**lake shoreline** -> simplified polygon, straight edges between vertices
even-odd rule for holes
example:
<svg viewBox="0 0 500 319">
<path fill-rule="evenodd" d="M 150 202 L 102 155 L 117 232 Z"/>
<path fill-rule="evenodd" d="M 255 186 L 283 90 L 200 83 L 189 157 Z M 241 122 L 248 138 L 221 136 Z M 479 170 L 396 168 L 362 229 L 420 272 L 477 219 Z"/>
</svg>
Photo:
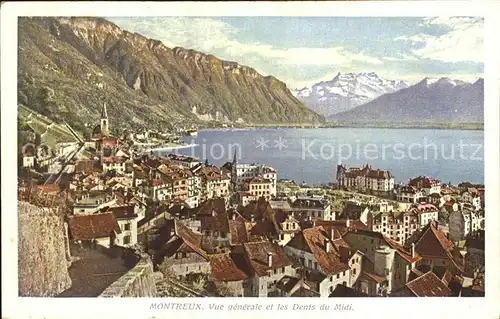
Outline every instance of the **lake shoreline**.
<svg viewBox="0 0 500 319">
<path fill-rule="evenodd" d="M 204 127 L 199 129 L 210 130 L 232 130 L 257 129 L 262 128 L 281 129 L 285 128 L 302 129 L 313 129 L 336 128 L 369 128 L 392 129 L 420 129 L 443 130 L 461 130 L 484 131 L 484 123 L 475 122 L 465 123 L 380 123 L 376 122 L 370 123 L 335 123 L 332 122 L 324 124 L 300 123 L 280 123 L 260 124 L 256 123 L 232 127 Z"/>
</svg>

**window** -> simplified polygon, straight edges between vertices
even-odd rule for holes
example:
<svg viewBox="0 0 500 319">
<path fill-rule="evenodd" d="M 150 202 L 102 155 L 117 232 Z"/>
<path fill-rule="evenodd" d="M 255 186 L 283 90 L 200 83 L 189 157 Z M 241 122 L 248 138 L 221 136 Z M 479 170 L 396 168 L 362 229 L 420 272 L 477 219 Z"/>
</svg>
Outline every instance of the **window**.
<svg viewBox="0 0 500 319">
<path fill-rule="evenodd" d="M 285 271 L 285 267 L 282 267 L 282 273 L 286 272 Z"/>
<path fill-rule="evenodd" d="M 333 286 L 330 286 L 329 291 L 330 289 L 330 293 L 332 293 L 334 289 L 333 290 Z"/>
<path fill-rule="evenodd" d="M 221 232 L 221 238 L 226 238 L 226 233 L 225 232 Z"/>
<path fill-rule="evenodd" d="M 353 268 L 353 275 L 356 275 L 356 268 Z"/>
<path fill-rule="evenodd" d="M 127 235 L 126 237 L 125 235 L 123 241 L 125 245 L 130 244 L 130 236 Z"/>
<path fill-rule="evenodd" d="M 338 280 L 340 278 L 340 274 L 337 274 L 336 277 Z"/>
<path fill-rule="evenodd" d="M 342 285 L 347 286 L 347 282 L 345 281 L 343 281 Z"/>
<path fill-rule="evenodd" d="M 344 270 L 342 275 L 345 276 L 345 272 Z"/>
<path fill-rule="evenodd" d="M 129 231 L 131 229 L 130 225 L 131 227 L 130 223 L 126 223 L 128 224 L 124 224 L 124 230 Z"/>
</svg>

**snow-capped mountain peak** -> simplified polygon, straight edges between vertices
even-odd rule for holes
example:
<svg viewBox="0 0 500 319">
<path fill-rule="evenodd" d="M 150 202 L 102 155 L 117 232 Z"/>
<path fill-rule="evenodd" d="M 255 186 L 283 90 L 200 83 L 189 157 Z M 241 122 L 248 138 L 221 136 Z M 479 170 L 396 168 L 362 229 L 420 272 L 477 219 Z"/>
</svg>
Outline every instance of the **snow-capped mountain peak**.
<svg viewBox="0 0 500 319">
<path fill-rule="evenodd" d="M 304 102 L 306 106 L 326 116 L 351 109 L 357 106 L 368 102 L 384 94 L 394 92 L 409 86 L 408 82 L 394 80 L 390 80 L 379 77 L 375 72 L 351 73 L 339 73 L 332 80 L 319 82 L 313 85 L 309 88 L 303 88 L 292 92 L 298 99 Z"/>
<path fill-rule="evenodd" d="M 436 78 L 432 78 L 426 77 L 420 83 L 425 86 L 429 88 L 434 87 L 450 86 L 451 87 L 461 86 L 462 85 L 467 84 L 466 82 L 459 80 L 452 79 L 447 77 Z"/>
</svg>

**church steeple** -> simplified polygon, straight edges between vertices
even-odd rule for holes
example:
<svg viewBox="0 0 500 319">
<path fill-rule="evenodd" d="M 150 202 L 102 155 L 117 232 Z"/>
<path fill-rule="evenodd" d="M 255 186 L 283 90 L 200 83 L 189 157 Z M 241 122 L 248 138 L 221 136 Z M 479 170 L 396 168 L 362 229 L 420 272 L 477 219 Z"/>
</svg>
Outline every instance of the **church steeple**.
<svg viewBox="0 0 500 319">
<path fill-rule="evenodd" d="M 106 103 L 104 103 L 103 106 L 101 113 L 100 126 L 101 124 L 101 134 L 104 136 L 108 136 L 109 134 L 109 123 L 107 111 Z"/>
</svg>

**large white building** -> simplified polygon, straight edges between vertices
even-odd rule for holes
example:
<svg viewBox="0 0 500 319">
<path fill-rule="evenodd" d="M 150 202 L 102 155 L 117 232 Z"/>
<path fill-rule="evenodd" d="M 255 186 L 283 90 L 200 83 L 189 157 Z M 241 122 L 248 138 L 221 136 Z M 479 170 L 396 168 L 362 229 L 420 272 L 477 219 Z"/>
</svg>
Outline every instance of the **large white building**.
<svg viewBox="0 0 500 319">
<path fill-rule="evenodd" d="M 421 198 L 425 197 L 424 193 L 423 191 L 412 186 L 401 186 L 397 191 L 397 200 L 401 202 L 408 203 L 417 203 L 419 202 Z"/>
<path fill-rule="evenodd" d="M 251 164 L 242 164 L 237 162 L 236 152 L 235 154 L 232 163 L 230 163 L 231 173 L 231 180 L 233 187 L 237 188 L 247 181 L 256 178 L 260 178 L 268 180 L 271 182 L 272 186 L 271 188 L 274 189 L 274 193 L 276 192 L 277 174 L 275 169 L 271 167 L 266 165 L 253 163 Z"/>
<path fill-rule="evenodd" d="M 394 179 L 390 171 L 375 169 L 368 165 L 361 168 L 351 168 L 347 169 L 344 165 L 338 165 L 336 178 L 338 186 L 342 187 L 351 188 L 362 191 L 372 191 L 378 193 L 388 193 L 394 189 Z"/>
<path fill-rule="evenodd" d="M 438 215 L 439 213 L 438 208 L 431 204 L 418 204 L 411 209 L 411 211 L 417 215 L 420 228 L 424 227 L 432 221 L 438 221 Z"/>
</svg>

